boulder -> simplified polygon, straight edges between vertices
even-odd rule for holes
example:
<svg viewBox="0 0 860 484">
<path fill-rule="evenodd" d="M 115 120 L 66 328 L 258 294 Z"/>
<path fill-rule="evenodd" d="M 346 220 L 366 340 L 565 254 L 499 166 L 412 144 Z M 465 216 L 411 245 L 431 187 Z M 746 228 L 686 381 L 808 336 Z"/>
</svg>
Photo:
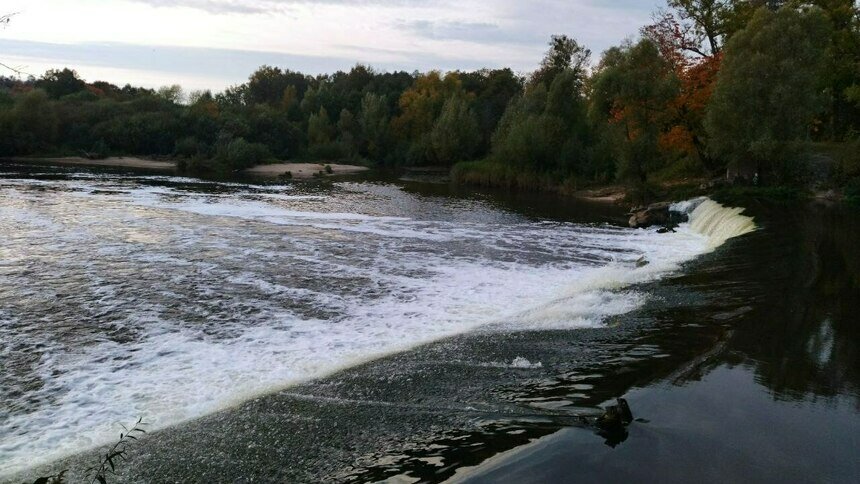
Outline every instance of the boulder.
<svg viewBox="0 0 860 484">
<path fill-rule="evenodd" d="M 633 416 L 628 404 L 624 398 L 617 398 L 616 401 L 617 405 L 612 405 L 605 408 L 604 413 L 601 417 L 599 417 L 596 423 L 598 427 L 605 429 L 620 428 L 629 425 L 633 420 Z"/>
<path fill-rule="evenodd" d="M 669 209 L 671 202 L 662 202 L 649 205 L 648 207 L 635 209 L 631 212 L 631 216 L 629 220 L 629 226 L 636 228 L 642 228 L 657 225 L 668 225 L 671 218 Z"/>
</svg>

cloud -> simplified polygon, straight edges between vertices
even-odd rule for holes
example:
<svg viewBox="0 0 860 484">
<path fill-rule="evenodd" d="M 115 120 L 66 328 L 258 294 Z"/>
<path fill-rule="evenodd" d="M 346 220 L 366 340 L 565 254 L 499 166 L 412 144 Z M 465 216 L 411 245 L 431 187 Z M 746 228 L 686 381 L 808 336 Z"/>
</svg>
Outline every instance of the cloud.
<svg viewBox="0 0 860 484">
<path fill-rule="evenodd" d="M 196 77 L 212 79 L 213 83 L 207 87 L 219 89 L 228 85 L 244 82 L 252 72 L 262 65 L 273 65 L 314 75 L 331 73 L 341 70 L 348 70 L 357 63 L 369 64 L 375 68 L 388 71 L 404 70 L 409 71 L 437 68 L 445 70 L 464 69 L 475 69 L 486 67 L 483 62 L 430 54 L 424 55 L 418 61 L 409 51 L 393 50 L 378 52 L 374 49 L 361 48 L 346 56 L 317 56 L 246 50 L 171 46 L 152 46 L 118 43 L 90 42 L 67 44 L 0 39 L 0 52 L 14 52 L 16 61 L 53 68 L 89 66 L 160 73 L 167 83 L 184 83 L 185 79 Z M 376 61 L 365 57 L 384 52 L 392 59 L 385 61 Z M 138 84 L 134 79 L 116 80 L 116 82 Z M 85 80 L 92 81 L 99 80 L 91 78 Z"/>
<path fill-rule="evenodd" d="M 395 27 L 417 36 L 434 40 L 455 40 L 479 43 L 536 44 L 544 43 L 546 39 L 532 31 L 501 28 L 498 24 L 483 22 L 411 20 L 398 22 Z"/>
<path fill-rule="evenodd" d="M 171 8 L 182 7 L 196 9 L 215 14 L 259 14 L 283 12 L 286 7 L 297 5 L 332 5 L 352 7 L 357 6 L 379 5 L 384 6 L 422 6 L 434 3 L 430 1 L 412 0 L 131 0 L 138 3 L 142 3 L 157 7 Z"/>
</svg>

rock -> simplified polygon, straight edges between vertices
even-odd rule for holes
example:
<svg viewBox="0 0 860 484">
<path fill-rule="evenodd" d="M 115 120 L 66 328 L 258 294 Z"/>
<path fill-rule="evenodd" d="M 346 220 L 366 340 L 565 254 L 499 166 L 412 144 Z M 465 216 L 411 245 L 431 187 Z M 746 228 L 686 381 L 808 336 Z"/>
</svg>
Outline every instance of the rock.
<svg viewBox="0 0 860 484">
<path fill-rule="evenodd" d="M 649 261 L 643 256 L 636 261 L 636 267 L 639 268 L 643 267 L 649 264 Z"/>
<path fill-rule="evenodd" d="M 634 210 L 629 220 L 629 226 L 636 228 L 642 228 L 657 225 L 665 225 L 669 223 L 670 219 L 670 213 L 669 209 L 671 202 L 662 202 L 649 205 L 647 208 Z"/>
<path fill-rule="evenodd" d="M 617 401 L 620 413 L 621 413 L 622 421 L 625 425 L 630 424 L 633 420 L 633 416 L 626 399 L 622 398 L 617 398 L 616 401 Z"/>
<path fill-rule="evenodd" d="M 633 421 L 632 413 L 625 399 L 621 398 L 616 399 L 617 405 L 608 406 L 602 416 L 596 422 L 597 426 L 603 429 L 619 429 L 624 427 Z"/>
<path fill-rule="evenodd" d="M 604 414 L 595 421 L 596 433 L 605 439 L 604 443 L 613 448 L 622 443 L 628 438 L 627 426 L 633 421 L 633 416 L 625 399 L 621 398 L 616 398 L 617 405 L 614 405 L 606 407 Z"/>
</svg>

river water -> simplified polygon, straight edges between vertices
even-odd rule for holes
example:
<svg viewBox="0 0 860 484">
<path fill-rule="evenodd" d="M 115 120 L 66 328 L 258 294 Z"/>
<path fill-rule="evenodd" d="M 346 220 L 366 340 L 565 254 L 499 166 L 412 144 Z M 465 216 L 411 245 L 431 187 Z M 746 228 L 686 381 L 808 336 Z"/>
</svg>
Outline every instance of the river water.
<svg viewBox="0 0 860 484">
<path fill-rule="evenodd" d="M 611 330 L 620 317 L 647 309 L 654 302 L 653 284 L 687 275 L 689 264 L 703 257 L 720 258 L 726 240 L 754 230 L 750 219 L 707 200 L 698 207 L 691 222 L 668 234 L 624 228 L 602 216 L 560 216 L 552 210 L 531 210 L 523 204 L 513 207 L 488 196 L 459 197 L 412 189 L 403 182 L 357 181 L 286 185 L 204 181 L 185 177 L 8 166 L 0 177 L 0 399 L 0 476 L 13 474 L 115 439 L 117 424 L 143 416 L 152 431 L 173 426 L 376 359 L 438 341 L 481 335 L 482 341 L 505 341 L 512 334 L 548 334 Z M 539 369 L 549 362 L 506 354 L 496 362 L 488 357 L 481 367 Z M 543 396 L 528 403 L 555 409 L 575 403 Z"/>
</svg>

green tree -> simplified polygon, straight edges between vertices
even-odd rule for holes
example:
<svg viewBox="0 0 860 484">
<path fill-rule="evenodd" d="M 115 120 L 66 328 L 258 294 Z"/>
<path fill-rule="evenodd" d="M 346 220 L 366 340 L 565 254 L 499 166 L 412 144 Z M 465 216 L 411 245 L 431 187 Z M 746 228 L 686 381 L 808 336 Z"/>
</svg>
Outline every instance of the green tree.
<svg viewBox="0 0 860 484">
<path fill-rule="evenodd" d="M 361 108 L 358 121 L 361 134 L 361 143 L 363 150 L 371 159 L 378 160 L 382 159 L 388 146 L 389 134 L 389 113 L 387 103 L 384 97 L 380 95 L 372 93 L 366 93 L 361 102 Z"/>
<path fill-rule="evenodd" d="M 4 135 L 0 137 L 0 152 L 6 155 L 16 155 L 33 154 L 51 148 L 56 139 L 58 127 L 58 119 L 54 107 L 45 92 L 41 90 L 34 90 L 16 99 L 12 109 L 0 113 L 0 126 Z"/>
<path fill-rule="evenodd" d="M 343 109 L 340 114 L 337 125 L 338 136 L 338 141 L 347 155 L 353 155 L 357 152 L 358 124 L 354 116 L 348 109 Z"/>
<path fill-rule="evenodd" d="M 752 162 L 759 173 L 770 172 L 783 182 L 795 172 L 796 167 L 788 150 L 794 142 L 808 140 L 812 121 L 826 107 L 827 97 L 823 84 L 826 53 L 830 30 L 827 20 L 819 9 L 800 11 L 784 7 L 776 12 L 763 8 L 758 10 L 748 25 L 732 37 L 726 46 L 725 57 L 706 116 L 705 125 L 710 137 L 710 147 L 716 155 L 733 164 Z"/>
<path fill-rule="evenodd" d="M 247 102 L 252 103 L 268 104 L 272 106 L 282 105 L 285 90 L 292 85 L 296 90 L 298 97 L 303 97 L 311 81 L 304 75 L 300 73 L 264 65 L 251 75 L 246 88 Z"/>
<path fill-rule="evenodd" d="M 829 21 L 833 29 L 827 56 L 826 79 L 831 95 L 831 101 L 827 118 L 818 136 L 841 140 L 853 132 L 860 131 L 860 5 L 853 0 L 813 0 L 808 2 L 820 8 Z"/>
<path fill-rule="evenodd" d="M 181 86 L 177 84 L 172 84 L 174 85 L 160 87 L 157 91 L 157 95 L 162 98 L 169 102 L 176 104 L 181 104 L 185 99 L 185 95 Z"/>
<path fill-rule="evenodd" d="M 478 124 L 474 113 L 471 109 L 467 100 L 462 95 L 456 95 L 449 98 L 445 103 L 439 116 L 436 121 L 430 134 L 430 150 L 433 161 L 445 165 L 449 165 L 455 162 L 470 159 L 476 151 L 481 139 Z"/>
<path fill-rule="evenodd" d="M 334 134 L 334 129 L 327 112 L 325 108 L 320 108 L 318 113 L 310 115 L 308 122 L 308 141 L 310 145 L 320 145 L 328 143 L 332 141 Z"/>
<path fill-rule="evenodd" d="M 59 70 L 50 70 L 45 73 L 41 79 L 36 82 L 36 87 L 43 89 L 50 97 L 55 99 L 82 91 L 86 88 L 86 83 L 80 79 L 76 71 L 66 68 Z"/>
<path fill-rule="evenodd" d="M 429 136 L 440 113 L 447 99 L 455 95 L 463 94 L 462 84 L 457 73 L 448 73 L 444 77 L 437 71 L 432 71 L 424 75 L 417 77 L 411 87 L 402 93 L 398 102 L 401 114 L 392 120 L 392 133 L 404 148 L 406 161 L 412 164 L 423 164 L 430 161 L 430 143 Z"/>
<path fill-rule="evenodd" d="M 541 63 L 540 67 L 533 75 L 531 79 L 532 84 L 544 83 L 547 87 L 551 85 L 556 76 L 565 71 L 570 70 L 578 80 L 584 80 L 586 76 L 586 70 L 590 61 L 591 51 L 577 42 L 576 40 L 565 35 L 553 35 L 549 43 L 550 48 Z"/>
<path fill-rule="evenodd" d="M 661 54 L 656 44 L 649 39 L 642 39 L 639 43 L 612 48 L 606 52 L 591 83 L 590 116 L 597 130 L 613 135 L 613 140 L 604 140 L 605 146 L 615 146 L 607 155 L 617 157 L 617 176 L 639 184 L 646 182 L 648 175 L 662 168 L 662 160 L 658 145 L 658 139 L 669 108 L 669 102 L 677 96 L 679 84 L 670 63 Z"/>
</svg>

